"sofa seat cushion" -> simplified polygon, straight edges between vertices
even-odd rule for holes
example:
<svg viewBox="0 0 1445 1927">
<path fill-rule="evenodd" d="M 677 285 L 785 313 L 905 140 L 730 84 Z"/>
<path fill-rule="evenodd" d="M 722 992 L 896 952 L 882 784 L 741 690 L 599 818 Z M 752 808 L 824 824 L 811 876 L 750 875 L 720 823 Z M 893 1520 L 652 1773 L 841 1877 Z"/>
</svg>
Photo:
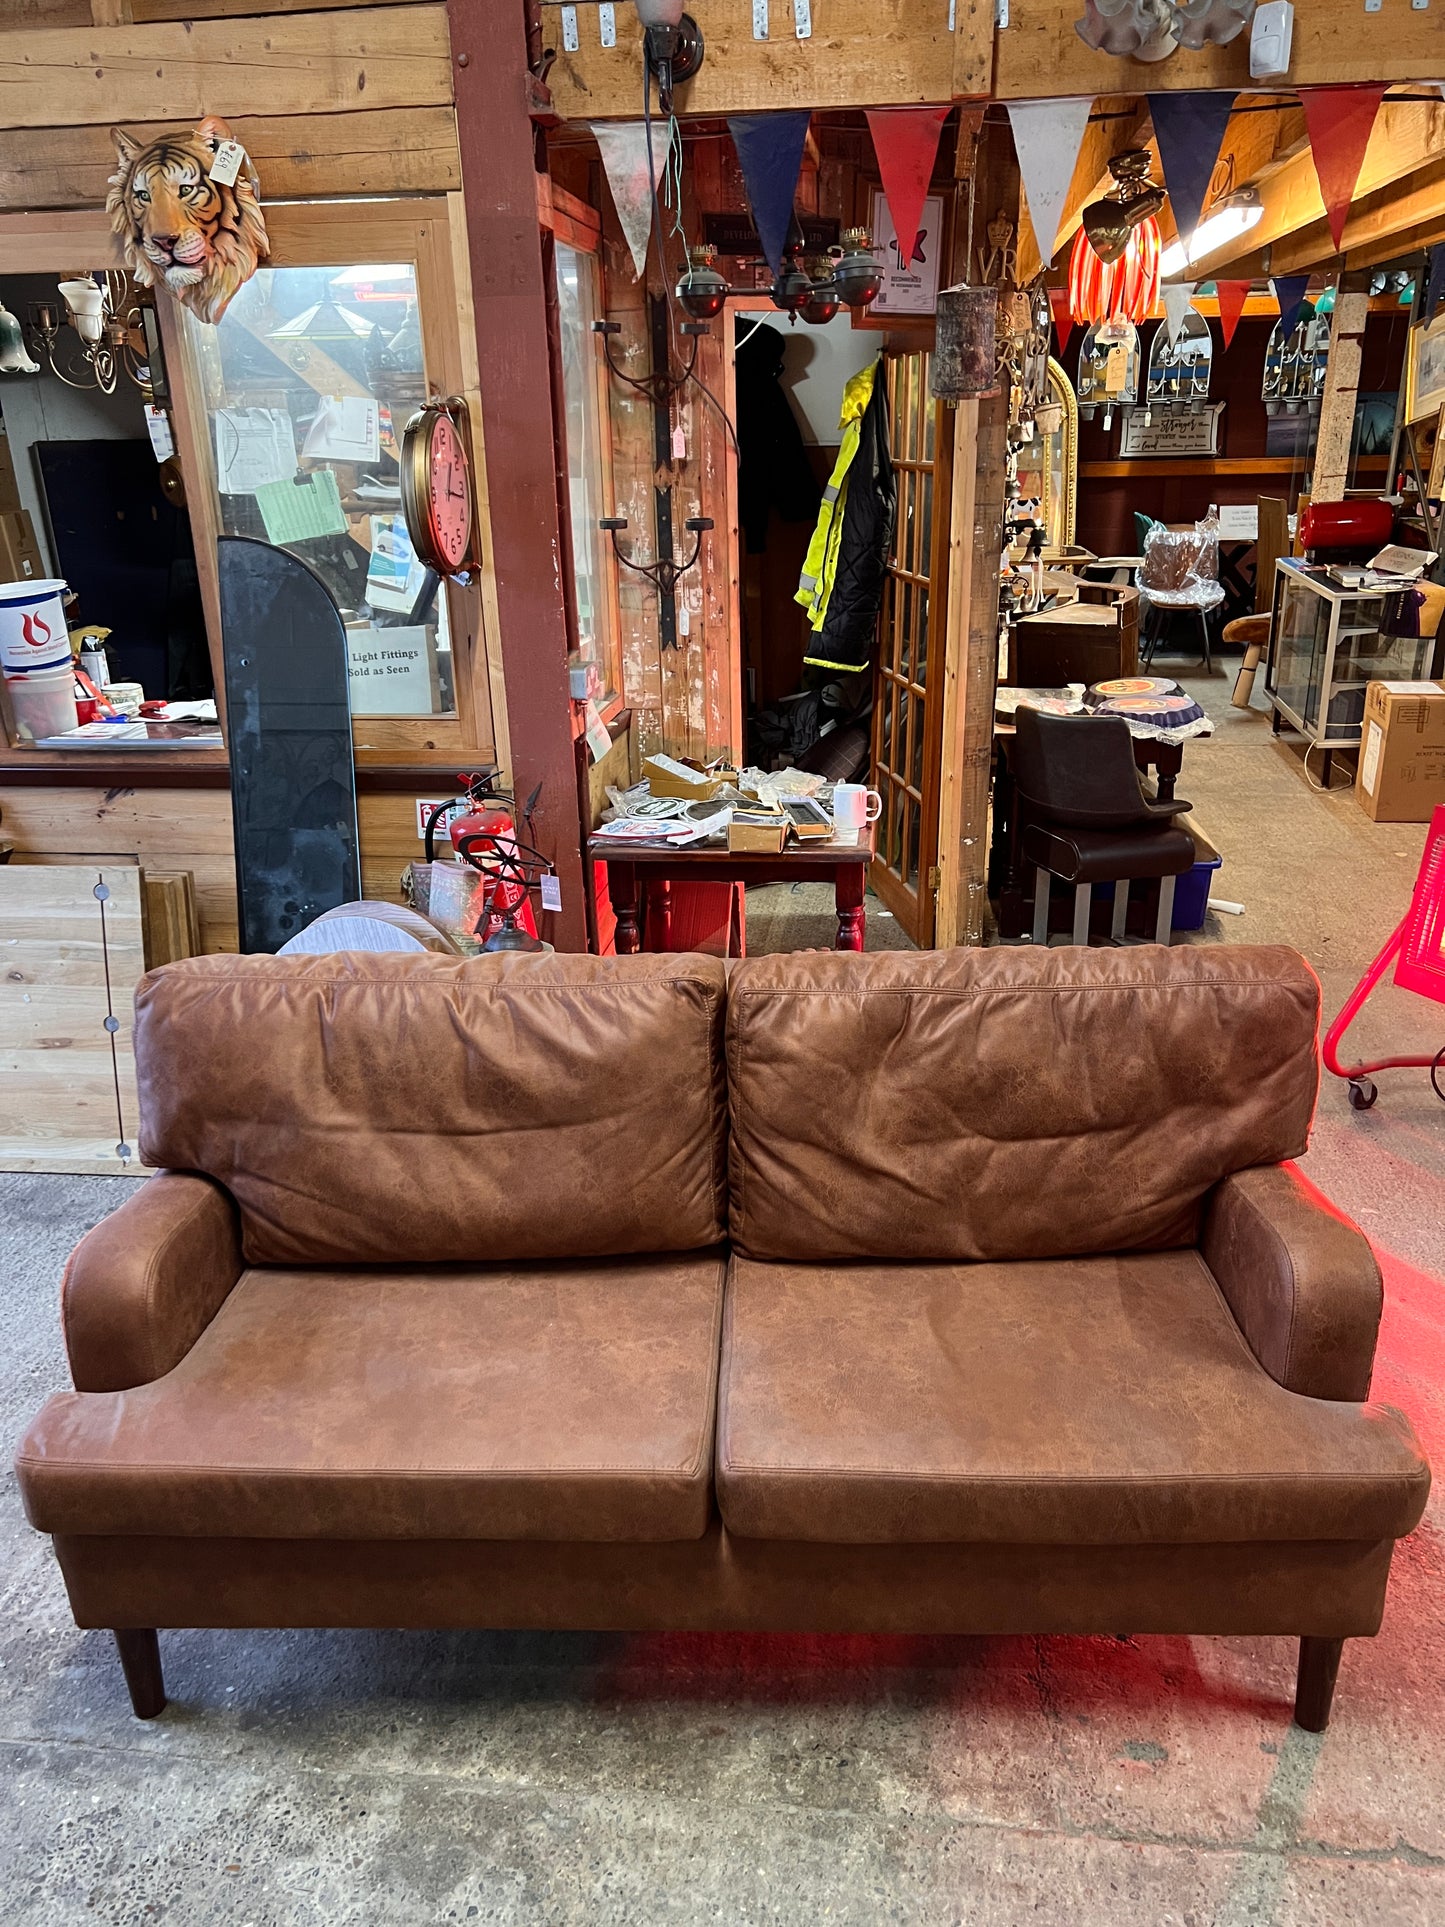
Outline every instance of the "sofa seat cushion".
<svg viewBox="0 0 1445 1927">
<path fill-rule="evenodd" d="M 1430 1476 L 1406 1420 L 1388 1406 L 1325 1402 L 1286 1392 L 1257 1363 L 1196 1251 L 983 1264 L 806 1266 L 732 1260 L 725 1313 L 717 1462 L 718 1505 L 729 1533 L 745 1538 L 862 1543 L 1144 1544 L 1265 1540 L 1376 1540 L 1409 1532 L 1422 1513 Z"/>
<path fill-rule="evenodd" d="M 58 1395 L 44 1407 L 21 1446 L 18 1463 L 28 1513 L 35 1526 L 54 1533 L 296 1538 L 665 1541 L 701 1537 L 711 1517 L 711 1466 L 724 1259 L 716 1253 L 519 1267 L 246 1271 L 186 1357 L 161 1379 L 120 1393 Z"/>
</svg>

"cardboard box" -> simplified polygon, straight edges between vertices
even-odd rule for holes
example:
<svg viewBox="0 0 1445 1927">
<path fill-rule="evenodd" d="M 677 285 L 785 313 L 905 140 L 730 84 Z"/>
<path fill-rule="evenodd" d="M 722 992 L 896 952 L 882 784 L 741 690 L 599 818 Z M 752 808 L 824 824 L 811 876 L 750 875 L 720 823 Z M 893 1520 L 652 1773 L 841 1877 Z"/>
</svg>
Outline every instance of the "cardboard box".
<svg viewBox="0 0 1445 1927">
<path fill-rule="evenodd" d="M 706 771 L 694 769 L 672 758 L 659 755 L 643 759 L 642 775 L 647 779 L 652 796 L 675 798 L 691 801 L 709 801 L 736 778 L 737 771 L 722 766 Z"/>
<path fill-rule="evenodd" d="M 17 509 L 0 513 L 0 581 L 10 582 L 45 579 L 46 571 L 28 512 Z"/>
<path fill-rule="evenodd" d="M 728 828 L 728 848 L 730 852 L 781 853 L 789 836 L 791 826 L 787 815 L 761 811 L 735 811 Z"/>
<path fill-rule="evenodd" d="M 1368 816 L 1379 822 L 1427 822 L 1436 806 L 1445 802 L 1445 684 L 1438 682 L 1371 682 L 1367 688 L 1355 797 Z"/>
<path fill-rule="evenodd" d="M 22 506 L 15 469 L 8 436 L 0 426 L 0 512 L 19 510 Z"/>
</svg>

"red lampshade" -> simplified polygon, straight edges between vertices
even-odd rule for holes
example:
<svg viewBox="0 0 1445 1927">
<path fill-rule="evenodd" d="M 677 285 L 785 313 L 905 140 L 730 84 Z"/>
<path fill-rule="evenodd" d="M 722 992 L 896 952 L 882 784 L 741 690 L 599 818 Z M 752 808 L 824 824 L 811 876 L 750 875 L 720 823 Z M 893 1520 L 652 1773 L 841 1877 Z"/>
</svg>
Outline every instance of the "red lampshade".
<svg viewBox="0 0 1445 1927">
<path fill-rule="evenodd" d="M 1096 253 L 1082 227 L 1078 230 L 1071 255 L 1069 278 L 1069 307 L 1074 321 L 1090 326 L 1112 321 L 1127 321 L 1137 325 L 1145 320 L 1158 300 L 1160 283 L 1160 239 L 1157 221 L 1153 215 L 1146 215 L 1131 232 L 1125 250 L 1117 261 L 1105 264 Z"/>
</svg>

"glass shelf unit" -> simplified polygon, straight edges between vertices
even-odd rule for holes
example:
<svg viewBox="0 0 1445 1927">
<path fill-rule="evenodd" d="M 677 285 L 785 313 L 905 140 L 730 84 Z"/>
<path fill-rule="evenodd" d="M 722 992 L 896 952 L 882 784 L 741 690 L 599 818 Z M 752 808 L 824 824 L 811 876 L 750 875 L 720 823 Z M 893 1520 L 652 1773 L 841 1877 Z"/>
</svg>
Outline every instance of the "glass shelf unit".
<svg viewBox="0 0 1445 1927">
<path fill-rule="evenodd" d="M 1265 688 L 1273 709 L 1273 728 L 1291 727 L 1324 752 L 1320 781 L 1329 787 L 1333 751 L 1359 748 L 1367 683 L 1377 680 L 1419 680 L 1429 676 L 1436 642 L 1432 637 L 1397 636 L 1381 630 L 1398 595 L 1343 588 L 1320 570 L 1284 557 L 1276 565 L 1273 612 Z"/>
</svg>

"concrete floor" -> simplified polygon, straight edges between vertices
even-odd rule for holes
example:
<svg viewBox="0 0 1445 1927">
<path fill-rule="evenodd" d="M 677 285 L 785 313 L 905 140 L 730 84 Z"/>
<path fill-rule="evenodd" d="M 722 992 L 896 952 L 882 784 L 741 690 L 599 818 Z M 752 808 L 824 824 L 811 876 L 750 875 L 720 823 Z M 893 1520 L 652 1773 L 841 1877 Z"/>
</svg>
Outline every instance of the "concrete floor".
<svg viewBox="0 0 1445 1927">
<path fill-rule="evenodd" d="M 172 1708 L 154 1725 L 131 1719 L 108 1636 L 75 1632 L 47 1546 L 23 1524 L 7 1460 L 0 1520 L 0 1768 L 7 1794 L 0 1844 L 0 1922 L 184 1923 L 184 1927 L 377 1927 L 424 1922 L 749 1923 L 1064 1923 L 1082 1927 L 1423 1927 L 1445 1916 L 1445 1497 L 1400 1551 L 1381 1637 L 1348 1645 L 1329 1733 L 1312 1738 L 1289 1725 L 1293 1648 L 1283 1639 L 876 1639 L 279 1633 L 162 1635 Z M 1181 785 L 1227 858 L 1217 892 L 1246 902 L 1245 918 L 1211 920 L 1210 938 L 1295 941 L 1318 967 L 1334 1008 L 1405 906 L 1423 837 L 1419 826 L 1371 826 L 1346 795 L 1316 797 L 1262 717 L 1227 712 L 1215 740 L 1188 750 Z M 1437 1467 L 1445 1461 L 1445 1117 L 1419 1071 L 1383 1075 L 1378 1109 L 1356 1116 L 1333 1083 L 1323 1094 L 1307 1169 L 1375 1238 L 1388 1277 L 1376 1392 L 1409 1410 Z M 56 1317 L 56 1286 L 69 1245 L 126 1194 L 127 1180 L 0 1177 L 0 1437 L 7 1445 L 65 1373 Z M 1445 1013 L 1389 992 L 1361 1030 L 1368 1045 L 1445 1043 Z"/>
</svg>

